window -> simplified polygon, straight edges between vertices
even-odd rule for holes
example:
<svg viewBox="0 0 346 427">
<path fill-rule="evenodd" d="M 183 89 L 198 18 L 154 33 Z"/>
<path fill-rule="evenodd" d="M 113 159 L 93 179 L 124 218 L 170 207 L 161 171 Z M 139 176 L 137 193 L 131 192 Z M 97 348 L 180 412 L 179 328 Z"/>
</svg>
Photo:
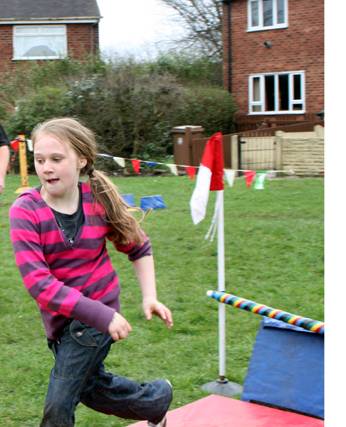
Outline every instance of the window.
<svg viewBox="0 0 346 427">
<path fill-rule="evenodd" d="M 249 114 L 261 114 L 270 113 L 272 114 L 303 113 L 305 108 L 304 91 L 304 71 L 297 71 L 295 72 L 269 73 L 257 75 L 251 75 L 249 78 Z"/>
<path fill-rule="evenodd" d="M 277 28 L 283 28 L 287 27 L 288 23 L 288 11 L 287 0 L 248 0 L 248 31 L 254 31 Z"/>
<path fill-rule="evenodd" d="M 67 56 L 67 46 L 66 25 L 48 25 L 26 26 L 14 26 L 13 35 L 14 59 L 17 60 L 31 60 L 54 59 L 62 58 Z"/>
</svg>

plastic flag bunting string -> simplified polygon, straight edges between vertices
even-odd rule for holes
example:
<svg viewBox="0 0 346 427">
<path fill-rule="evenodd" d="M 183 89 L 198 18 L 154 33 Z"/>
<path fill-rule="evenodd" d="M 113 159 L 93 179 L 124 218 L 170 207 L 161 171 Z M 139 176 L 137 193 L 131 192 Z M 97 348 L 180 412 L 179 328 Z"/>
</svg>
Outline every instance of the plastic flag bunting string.
<svg viewBox="0 0 346 427">
<path fill-rule="evenodd" d="M 150 167 L 154 167 L 158 165 L 162 165 L 168 168 L 172 174 L 178 176 L 178 167 L 184 169 L 189 176 L 190 176 L 192 180 L 195 176 L 200 166 L 195 166 L 179 164 L 165 163 L 161 162 L 127 158 L 114 156 L 106 153 L 97 153 L 97 156 L 107 158 L 113 159 L 119 166 L 125 168 L 125 162 L 129 161 L 133 164 L 133 160 L 136 165 L 142 163 L 146 163 Z M 242 169 L 223 169 L 225 179 L 230 187 L 234 186 L 234 182 L 237 172 L 243 172 L 246 177 L 247 175 L 251 186 L 253 179 L 255 178 L 256 172 L 254 171 Z M 266 178 L 270 179 L 275 178 L 278 173 L 281 173 L 289 175 L 294 175 L 295 171 L 291 169 L 284 170 L 270 170 L 266 171 Z M 15 140 L 11 142 L 11 149 L 16 149 L 12 146 L 15 145 Z"/>
</svg>

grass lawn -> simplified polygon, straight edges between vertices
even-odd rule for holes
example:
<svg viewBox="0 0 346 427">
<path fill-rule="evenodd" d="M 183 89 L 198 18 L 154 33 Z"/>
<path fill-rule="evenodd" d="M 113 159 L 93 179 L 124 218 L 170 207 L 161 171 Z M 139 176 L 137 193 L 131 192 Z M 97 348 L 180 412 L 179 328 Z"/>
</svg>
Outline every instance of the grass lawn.
<svg viewBox="0 0 346 427">
<path fill-rule="evenodd" d="M 118 271 L 122 285 L 122 314 L 132 323 L 133 330 L 128 339 L 115 344 L 107 360 L 108 370 L 139 380 L 148 380 L 160 377 L 168 377 L 174 385 L 173 409 L 207 395 L 200 386 L 218 378 L 217 321 L 217 302 L 206 297 L 207 289 L 217 289 L 217 263 L 216 240 L 211 244 L 203 239 L 212 218 L 215 194 L 211 192 L 207 218 L 197 226 L 192 225 L 189 208 L 189 201 L 195 184 L 186 177 L 165 177 L 149 177 L 119 178 L 116 182 L 122 194 L 133 193 L 138 204 L 141 196 L 161 194 L 168 208 L 154 211 L 145 220 L 144 229 L 150 235 L 154 250 L 159 298 L 173 310 L 175 324 L 173 330 L 167 330 L 157 318 L 147 322 L 142 315 L 140 293 L 130 264 L 124 255 L 111 251 L 112 260 Z M 280 309 L 322 321 L 324 315 L 323 256 L 323 179 L 286 178 L 267 181 L 265 190 L 261 191 L 246 188 L 243 179 L 237 179 L 233 188 L 225 188 L 225 247 L 226 291 Z M 8 210 L 16 195 L 14 191 L 21 185 L 19 176 L 9 176 L 4 194 L 0 196 L 0 237 L 1 259 L 0 302 L 0 425 L 8 427 L 37 427 L 42 413 L 48 378 L 53 359 L 46 345 L 44 331 L 36 305 L 23 286 L 15 265 L 9 238 Z M 234 382 L 243 383 L 261 317 L 227 306 L 227 377 Z M 77 427 L 106 427 L 126 426 L 132 422 L 97 413 L 80 405 L 77 410 Z M 29 177 L 30 186 L 39 184 L 36 177 Z"/>
</svg>

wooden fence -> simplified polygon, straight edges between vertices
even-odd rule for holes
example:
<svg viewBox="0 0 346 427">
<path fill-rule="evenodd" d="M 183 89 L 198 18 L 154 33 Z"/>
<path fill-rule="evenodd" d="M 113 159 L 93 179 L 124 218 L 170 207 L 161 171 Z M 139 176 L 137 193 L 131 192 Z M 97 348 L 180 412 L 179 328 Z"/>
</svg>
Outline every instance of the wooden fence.
<svg viewBox="0 0 346 427">
<path fill-rule="evenodd" d="M 286 133 L 298 133 L 313 132 L 315 124 L 311 122 L 300 122 L 283 126 L 249 130 L 233 134 L 223 135 L 223 141 L 225 168 L 237 170 L 278 170 L 283 168 L 282 148 L 281 139 L 277 137 L 279 131 Z M 199 126 L 183 126 L 173 129 L 174 147 L 174 160 L 177 165 L 186 165 L 199 166 L 202 157 L 205 145 L 209 137 L 203 136 L 203 128 Z M 297 149 L 296 158 L 299 158 L 299 149 L 297 145 Z M 306 150 L 300 145 L 302 152 Z M 309 150 L 314 149 L 309 146 Z M 319 159 L 317 163 L 322 163 Z M 320 151 L 318 155 L 320 157 Z"/>
</svg>

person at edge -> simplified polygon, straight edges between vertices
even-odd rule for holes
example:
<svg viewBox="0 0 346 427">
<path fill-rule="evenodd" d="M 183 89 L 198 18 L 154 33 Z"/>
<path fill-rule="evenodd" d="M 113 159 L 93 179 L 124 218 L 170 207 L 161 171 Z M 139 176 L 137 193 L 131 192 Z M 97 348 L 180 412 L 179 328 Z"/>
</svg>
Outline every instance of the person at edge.
<svg viewBox="0 0 346 427">
<path fill-rule="evenodd" d="M 0 194 L 2 193 L 5 187 L 5 181 L 10 157 L 9 142 L 8 138 L 4 129 L 0 123 Z"/>
<path fill-rule="evenodd" d="M 169 308 L 157 300 L 154 264 L 150 240 L 130 213 L 117 188 L 102 172 L 93 169 L 97 151 L 94 133 L 75 118 L 55 118 L 37 125 L 32 133 L 35 169 L 41 183 L 40 187 L 31 189 L 21 194 L 10 208 L 10 230 L 16 261 L 26 288 L 37 303 L 42 316 L 49 347 L 54 354 L 55 362 L 50 377 L 43 415 L 40 427 L 71 427 L 75 425 L 75 409 L 79 402 L 97 411 L 128 419 L 147 420 L 149 426 L 166 426 L 166 414 L 172 399 L 172 386 L 168 380 L 158 380 L 140 383 L 105 371 L 104 362 L 113 342 L 127 338 L 132 329 L 131 325 L 120 313 L 119 294 L 120 288 L 117 274 L 113 268 L 106 248 L 106 239 L 110 240 L 117 250 L 126 254 L 133 265 L 142 293 L 144 314 L 148 320 L 155 314 L 170 328 L 174 325 Z M 88 182 L 80 182 L 81 175 L 88 175 Z"/>
</svg>

